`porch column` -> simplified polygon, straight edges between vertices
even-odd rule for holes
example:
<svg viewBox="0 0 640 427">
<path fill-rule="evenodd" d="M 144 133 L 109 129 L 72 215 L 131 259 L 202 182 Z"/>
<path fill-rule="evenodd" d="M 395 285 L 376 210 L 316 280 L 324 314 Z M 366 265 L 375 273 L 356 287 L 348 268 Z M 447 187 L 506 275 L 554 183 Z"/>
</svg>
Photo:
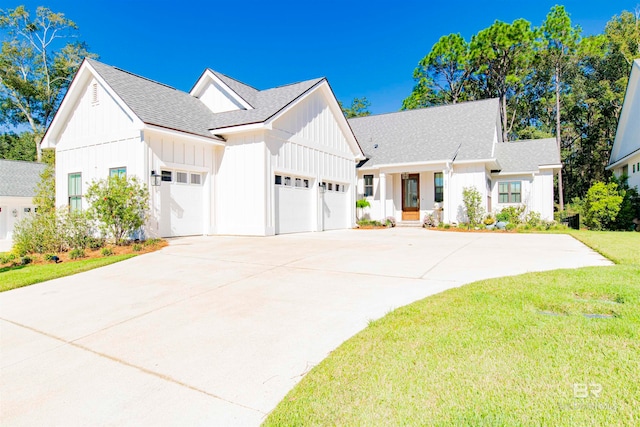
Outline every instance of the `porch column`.
<svg viewBox="0 0 640 427">
<path fill-rule="evenodd" d="M 451 223 L 451 210 L 449 192 L 450 183 L 449 176 L 449 168 L 448 166 L 442 171 L 443 175 L 443 201 L 441 204 L 443 209 L 442 214 L 443 214 L 441 220 L 444 223 Z"/>
<path fill-rule="evenodd" d="M 382 221 L 384 221 L 386 217 L 386 174 L 381 172 L 379 173 L 380 187 L 380 197 L 381 207 Z"/>
</svg>

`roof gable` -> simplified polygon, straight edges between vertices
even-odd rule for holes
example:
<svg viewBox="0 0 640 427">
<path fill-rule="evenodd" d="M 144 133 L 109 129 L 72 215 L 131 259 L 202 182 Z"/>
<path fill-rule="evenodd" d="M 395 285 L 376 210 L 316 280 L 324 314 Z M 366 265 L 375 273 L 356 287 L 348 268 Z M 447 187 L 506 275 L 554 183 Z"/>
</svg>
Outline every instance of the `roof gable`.
<svg viewBox="0 0 640 427">
<path fill-rule="evenodd" d="M 369 167 L 392 164 L 440 161 L 463 161 L 488 159 L 493 157 L 493 147 L 497 139 L 499 106 L 497 99 L 490 99 L 393 113 L 349 119 L 349 123 L 357 139 L 369 160 L 364 166 Z"/>
<path fill-rule="evenodd" d="M 34 197 L 37 185 L 40 180 L 40 176 L 47 165 L 41 163 L 7 160 L 0 160 L 0 196 L 19 197 Z"/>
<path fill-rule="evenodd" d="M 611 166 L 632 154 L 640 150 L 640 59 L 636 59 L 633 64 L 622 109 L 620 115 L 618 126 L 609 162 L 609 166 Z"/>
</svg>

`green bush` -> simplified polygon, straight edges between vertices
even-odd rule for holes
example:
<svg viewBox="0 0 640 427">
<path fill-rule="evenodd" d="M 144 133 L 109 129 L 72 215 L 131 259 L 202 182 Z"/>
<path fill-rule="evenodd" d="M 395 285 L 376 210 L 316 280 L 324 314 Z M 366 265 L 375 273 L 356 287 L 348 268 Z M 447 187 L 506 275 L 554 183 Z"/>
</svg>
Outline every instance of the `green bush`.
<svg viewBox="0 0 640 427">
<path fill-rule="evenodd" d="M 104 236 L 112 239 L 117 244 L 123 244 L 126 239 L 141 228 L 145 223 L 148 213 L 148 206 L 149 194 L 147 188 L 134 176 L 128 177 L 112 176 L 112 177 L 94 182 L 87 188 L 86 199 L 90 204 L 89 213 L 92 218 L 98 221 L 101 230 Z"/>
<path fill-rule="evenodd" d="M 140 252 L 142 250 L 143 246 L 140 244 L 134 244 L 132 248 L 133 251 L 136 252 Z"/>
<path fill-rule="evenodd" d="M 509 222 L 506 226 L 506 230 L 512 230 L 516 229 L 518 225 L 514 223 Z"/>
<path fill-rule="evenodd" d="M 13 242 L 15 251 L 21 254 L 33 253 L 60 252 L 66 249 L 64 226 L 58 215 L 56 210 L 45 212 L 40 212 L 26 217 L 17 223 L 14 228 Z"/>
<path fill-rule="evenodd" d="M 103 238 L 93 237 L 95 236 L 91 236 L 87 238 L 87 247 L 92 250 L 96 250 L 101 248 L 105 245 L 105 241 Z"/>
<path fill-rule="evenodd" d="M 479 191 L 474 187 L 463 187 L 463 203 L 465 208 L 465 212 L 470 226 L 475 227 L 481 224 L 484 214 L 484 210 L 481 206 L 482 201 L 482 197 Z"/>
<path fill-rule="evenodd" d="M 635 188 L 628 185 L 628 177 L 624 175 L 619 178 L 612 175 L 611 182 L 618 184 L 618 192 L 622 199 L 619 211 L 612 226 L 616 230 L 624 230 L 626 231 L 635 229 L 634 219 L 640 218 L 640 196 Z"/>
<path fill-rule="evenodd" d="M 17 256 L 16 255 L 16 254 L 12 252 L 7 252 L 9 253 L 0 253 L 0 264 L 6 264 L 15 260 Z"/>
<path fill-rule="evenodd" d="M 74 249 L 70 251 L 69 255 L 70 259 L 78 259 L 86 257 L 84 250 L 80 248 L 74 248 Z"/>
<path fill-rule="evenodd" d="M 108 247 L 103 247 L 101 251 L 102 256 L 110 256 L 114 254 L 114 252 L 112 248 Z"/>
<path fill-rule="evenodd" d="M 154 246 L 160 243 L 162 240 L 158 238 L 153 238 L 145 241 L 144 240 L 144 245 L 145 247 L 150 246 Z"/>
<path fill-rule="evenodd" d="M 44 260 L 47 261 L 52 261 L 57 255 L 55 254 L 49 253 L 44 255 Z"/>
<path fill-rule="evenodd" d="M 523 204 L 519 206 L 507 206 L 501 209 L 501 210 L 496 216 L 497 221 L 501 222 L 505 222 L 517 225 L 522 222 L 522 216 L 526 208 Z"/>
<path fill-rule="evenodd" d="M 525 217 L 525 224 L 531 228 L 537 228 L 543 225 L 543 221 L 542 221 L 540 213 L 539 213 L 535 211 L 529 211 Z"/>
<path fill-rule="evenodd" d="M 619 193 L 618 186 L 614 181 L 607 184 L 603 182 L 595 182 L 588 191 L 584 201 L 585 218 L 584 222 L 586 226 L 594 230 L 598 230 L 613 229 L 617 215 L 620 211 L 623 198 Z"/>
<path fill-rule="evenodd" d="M 356 208 L 360 211 L 360 215 L 358 217 L 359 219 L 362 215 L 362 211 L 364 210 L 364 208 L 370 207 L 370 202 L 367 200 L 363 198 L 356 201 Z"/>
<path fill-rule="evenodd" d="M 80 248 L 84 249 L 90 247 L 90 243 L 93 241 L 96 230 L 93 222 L 87 213 L 82 211 L 78 211 L 70 212 L 65 209 L 59 211 L 60 222 L 64 229 L 64 240 L 67 247 L 74 248 Z"/>
<path fill-rule="evenodd" d="M 357 220 L 357 224 L 361 226 L 382 226 L 387 224 L 382 224 L 380 221 L 374 220 L 363 219 L 358 221 Z"/>
<path fill-rule="evenodd" d="M 32 262 L 32 258 L 29 256 L 23 256 L 21 259 L 21 265 L 26 265 L 31 263 Z"/>
</svg>

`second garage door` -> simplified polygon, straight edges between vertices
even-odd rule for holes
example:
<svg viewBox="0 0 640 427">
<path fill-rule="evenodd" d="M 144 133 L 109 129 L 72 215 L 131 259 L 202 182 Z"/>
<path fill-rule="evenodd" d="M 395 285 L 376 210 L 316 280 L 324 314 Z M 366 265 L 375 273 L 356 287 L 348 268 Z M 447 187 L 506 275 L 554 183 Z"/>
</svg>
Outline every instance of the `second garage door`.
<svg viewBox="0 0 640 427">
<path fill-rule="evenodd" d="M 313 198 L 314 192 L 312 191 L 309 179 L 292 177 L 291 176 L 275 175 L 275 234 L 281 234 L 312 231 L 315 218 L 313 207 L 314 207 Z"/>
<path fill-rule="evenodd" d="M 349 228 L 350 224 L 348 213 L 349 203 L 347 188 L 344 184 L 334 183 L 325 183 L 325 190 L 323 194 L 323 229 L 327 230 L 342 229 Z"/>
</svg>

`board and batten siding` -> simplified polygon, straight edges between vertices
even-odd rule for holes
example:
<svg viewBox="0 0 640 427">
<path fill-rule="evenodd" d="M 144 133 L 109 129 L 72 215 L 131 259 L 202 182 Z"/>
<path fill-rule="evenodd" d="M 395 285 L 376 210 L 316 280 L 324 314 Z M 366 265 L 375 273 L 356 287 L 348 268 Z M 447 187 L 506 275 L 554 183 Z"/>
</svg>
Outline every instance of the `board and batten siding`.
<svg viewBox="0 0 640 427">
<path fill-rule="evenodd" d="M 493 211 L 498 212 L 503 208 L 507 206 L 525 206 L 525 214 L 531 211 L 538 212 L 542 219 L 552 221 L 554 212 L 553 195 L 553 172 L 550 170 L 534 174 L 518 175 L 508 175 L 502 176 L 494 175 L 492 178 L 493 183 L 492 187 Z M 499 183 L 503 182 L 515 182 L 513 181 L 521 182 L 521 203 L 499 203 Z"/>
<path fill-rule="evenodd" d="M 68 189 L 67 182 L 69 173 L 82 173 L 82 194 L 92 181 L 108 177 L 109 168 L 126 167 L 128 175 L 136 175 L 144 179 L 144 163 L 145 147 L 141 138 L 141 132 L 134 126 L 134 118 L 129 116 L 96 80 L 90 80 L 79 99 L 73 107 L 66 124 L 56 141 L 56 182 L 56 206 L 68 205 Z M 83 208 L 88 206 L 83 198 Z"/>
<path fill-rule="evenodd" d="M 216 210 L 215 233 L 220 234 L 253 235 L 264 235 L 273 234 L 272 230 L 267 228 L 267 223 L 271 218 L 271 213 L 267 208 L 267 189 L 272 187 L 272 180 L 267 178 L 267 164 L 265 144 L 264 140 L 265 136 L 263 131 L 226 136 L 226 147 L 216 149 L 216 165 L 217 175 L 214 193 Z"/>
<path fill-rule="evenodd" d="M 345 213 L 348 217 L 344 222 L 353 226 L 355 219 L 355 184 L 356 176 L 354 155 L 336 118 L 327 103 L 326 97 L 321 90 L 317 90 L 299 102 L 295 107 L 274 121 L 271 130 L 267 131 L 266 142 L 268 161 L 267 175 L 269 184 L 267 188 L 268 193 L 272 191 L 273 177 L 276 173 L 310 179 L 314 194 L 318 194 L 318 183 L 329 182 L 347 186 L 346 196 L 349 205 Z M 267 221 L 269 227 L 273 226 L 275 207 L 274 198 L 269 193 L 270 206 Z M 316 230 L 323 229 L 322 212 L 319 211 Z"/>
<path fill-rule="evenodd" d="M 444 215 L 445 221 L 454 222 L 467 222 L 463 199 L 463 191 L 465 187 L 475 187 L 481 195 L 483 203 L 482 206 L 487 211 L 487 197 L 489 193 L 487 189 L 487 179 L 488 175 L 484 163 L 476 163 L 478 164 L 453 165 L 452 172 L 449 177 L 448 188 L 445 188 L 445 198 Z M 491 201 L 495 204 L 494 199 Z"/>
<path fill-rule="evenodd" d="M 165 187 L 175 184 L 175 173 L 172 183 L 164 182 L 158 187 L 150 187 L 150 200 L 152 213 L 148 225 L 153 235 L 157 234 L 169 236 L 168 230 L 164 230 L 160 222 L 163 216 L 169 216 L 171 211 L 175 212 L 183 212 L 187 221 L 190 214 L 202 221 L 201 234 L 211 234 L 214 226 L 212 215 L 213 209 L 213 202 L 212 192 L 215 169 L 215 147 L 199 141 L 194 141 L 186 137 L 170 136 L 147 130 L 144 135 L 145 141 L 149 151 L 145 174 L 149 176 L 152 170 L 159 174 L 164 170 L 169 170 L 173 172 L 201 173 L 202 184 L 198 186 L 190 187 L 185 186 L 182 192 L 168 192 Z M 169 222 L 164 220 L 164 229 L 168 226 Z M 175 231 L 180 232 L 179 226 Z"/>
</svg>

